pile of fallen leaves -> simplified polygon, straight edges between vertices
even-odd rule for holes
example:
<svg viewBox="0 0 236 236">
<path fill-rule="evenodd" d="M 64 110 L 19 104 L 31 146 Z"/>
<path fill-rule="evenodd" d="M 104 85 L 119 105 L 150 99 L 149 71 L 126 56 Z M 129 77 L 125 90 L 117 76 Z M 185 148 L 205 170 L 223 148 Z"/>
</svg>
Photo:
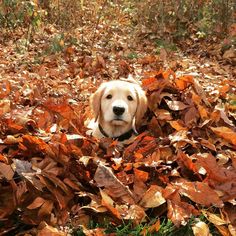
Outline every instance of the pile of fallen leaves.
<svg viewBox="0 0 236 236">
<path fill-rule="evenodd" d="M 92 231 L 87 228 L 91 221 L 100 223 L 106 221 L 116 225 L 124 221 L 131 222 L 135 225 L 153 218 L 157 219 L 147 232 L 159 231 L 160 217 L 166 216 L 178 227 L 186 224 L 191 217 L 203 215 L 224 235 L 235 235 L 236 225 L 236 132 L 235 105 L 219 106 L 219 99 L 224 100 L 227 95 L 235 93 L 236 84 L 232 81 L 224 81 L 214 97 L 207 96 L 198 82 L 191 76 L 178 76 L 171 70 L 150 72 L 145 74 L 142 83 L 149 101 L 149 109 L 145 116 L 139 135 L 130 144 L 122 145 L 118 141 L 107 138 L 100 140 L 87 136 L 84 122 L 89 115 L 88 104 L 82 99 L 72 99 L 76 91 L 72 83 L 62 83 L 53 90 L 53 76 L 59 76 L 55 70 L 49 71 L 51 76 L 50 93 L 44 80 L 29 78 L 27 73 L 23 74 L 22 80 L 5 80 L 1 81 L 0 105 L 0 234 L 24 232 L 29 229 L 28 233 L 43 235 L 53 232 L 58 235 L 64 235 L 63 231 L 59 231 L 59 226 L 67 226 L 74 229 L 82 227 L 85 234 L 91 235 Z M 46 73 L 46 69 L 40 66 L 38 73 L 42 78 Z M 23 79 L 31 80 L 31 84 L 24 85 Z M 62 87 L 63 94 L 59 94 Z M 23 88 L 19 90 L 21 83 Z M 206 230 L 206 224 L 202 230 Z"/>
</svg>

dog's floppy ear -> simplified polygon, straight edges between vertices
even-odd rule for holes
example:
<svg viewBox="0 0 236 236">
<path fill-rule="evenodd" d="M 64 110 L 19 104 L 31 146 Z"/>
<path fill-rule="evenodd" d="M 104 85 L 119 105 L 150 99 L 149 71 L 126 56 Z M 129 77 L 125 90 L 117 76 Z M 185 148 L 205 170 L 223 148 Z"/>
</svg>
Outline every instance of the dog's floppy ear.
<svg viewBox="0 0 236 236">
<path fill-rule="evenodd" d="M 147 109 L 147 98 L 145 94 L 145 90 L 144 92 L 140 86 L 135 86 L 136 93 L 137 97 L 137 107 L 135 115 L 135 125 L 138 126 L 139 126 L 144 115 Z"/>
<path fill-rule="evenodd" d="M 92 109 L 95 120 L 95 123 L 98 119 L 100 114 L 101 108 L 101 99 L 105 89 L 105 85 L 103 83 L 97 90 L 90 98 L 90 106 Z"/>
</svg>

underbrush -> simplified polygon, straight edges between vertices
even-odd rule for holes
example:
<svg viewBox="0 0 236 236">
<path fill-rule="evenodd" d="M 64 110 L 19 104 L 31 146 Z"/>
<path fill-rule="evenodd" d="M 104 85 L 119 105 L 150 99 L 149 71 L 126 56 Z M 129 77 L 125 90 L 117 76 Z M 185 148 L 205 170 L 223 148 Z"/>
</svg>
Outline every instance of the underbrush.
<svg viewBox="0 0 236 236">
<path fill-rule="evenodd" d="M 124 223 L 120 225 L 115 226 L 108 222 L 104 224 L 98 224 L 92 221 L 89 228 L 92 232 L 97 229 L 102 229 L 105 235 L 109 235 L 122 236 L 124 235 L 137 236 L 141 235 L 146 236 L 195 236 L 192 228 L 196 223 L 198 221 L 202 221 L 206 223 L 210 229 L 210 233 L 214 236 L 219 236 L 221 235 L 218 230 L 214 226 L 214 225 L 207 221 L 204 216 L 201 216 L 197 219 L 193 219 L 195 218 L 190 219 L 188 223 L 184 226 L 178 228 L 169 220 L 165 218 L 159 219 L 155 219 L 151 220 L 149 224 L 140 224 L 136 226 L 133 226 L 132 222 Z M 72 236 L 84 236 L 83 229 L 79 229 L 74 232 Z M 205 231 L 200 231 L 203 232 Z"/>
<path fill-rule="evenodd" d="M 235 36 L 235 24 L 234 19 L 235 5 L 233 0 L 222 0 L 200 1 L 181 0 L 175 1 L 171 0 L 165 1 L 160 1 L 156 0 L 149 3 L 132 0 L 126 0 L 112 1 L 108 0 L 78 1 L 61 0 L 57 1 L 50 1 L 46 0 L 36 1 L 31 1 L 3 0 L 0 9 L 0 22 L 3 40 L 8 40 L 16 30 L 20 31 L 24 39 L 27 47 L 33 39 L 34 34 L 49 24 L 51 24 L 56 27 L 60 34 L 66 35 L 69 33 L 75 35 L 81 48 L 89 46 L 92 48 L 97 44 L 102 35 L 106 42 L 98 46 L 103 47 L 109 43 L 110 35 L 120 34 L 120 30 L 135 34 L 135 37 L 145 37 L 149 36 L 159 41 L 165 41 L 166 47 L 176 48 L 175 43 L 187 38 L 196 39 L 204 39 L 216 36 L 220 38 L 229 37 L 231 41 Z M 53 52 L 61 50 L 62 44 L 55 48 L 55 41 L 51 40 L 51 47 Z"/>
</svg>

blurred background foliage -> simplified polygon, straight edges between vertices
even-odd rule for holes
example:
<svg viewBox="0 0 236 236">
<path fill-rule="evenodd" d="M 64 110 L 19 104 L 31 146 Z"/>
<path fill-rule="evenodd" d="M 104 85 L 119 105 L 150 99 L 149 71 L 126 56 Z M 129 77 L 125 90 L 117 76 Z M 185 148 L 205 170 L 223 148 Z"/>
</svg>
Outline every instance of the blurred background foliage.
<svg viewBox="0 0 236 236">
<path fill-rule="evenodd" d="M 90 41 L 94 41 L 99 29 L 99 24 L 102 22 L 107 25 L 103 32 L 106 33 L 117 31 L 116 22 L 122 23 L 128 32 L 134 32 L 138 35 L 145 35 L 168 40 L 173 42 L 190 37 L 205 38 L 213 36 L 221 38 L 228 36 L 235 37 L 236 25 L 235 21 L 236 15 L 236 4 L 235 0 L 149 0 L 145 1 L 135 0 L 77 0 L 73 1 L 67 0 L 0 0 L 0 26 L 3 39 L 7 39 L 10 33 L 18 29 L 25 34 L 25 38 L 29 41 L 32 39 L 32 35 L 41 27 L 47 24 L 51 24 L 62 32 L 63 35 L 68 32 L 73 33 L 75 30 L 80 31 L 82 43 L 86 43 L 83 37 L 84 34 L 83 29 L 85 26 L 90 28 L 92 32 L 89 38 Z"/>
</svg>

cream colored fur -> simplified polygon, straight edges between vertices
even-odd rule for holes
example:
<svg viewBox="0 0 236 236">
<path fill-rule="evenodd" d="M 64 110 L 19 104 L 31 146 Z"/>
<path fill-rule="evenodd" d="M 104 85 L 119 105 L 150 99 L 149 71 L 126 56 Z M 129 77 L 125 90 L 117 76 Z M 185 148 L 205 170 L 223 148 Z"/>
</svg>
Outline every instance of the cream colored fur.
<svg viewBox="0 0 236 236">
<path fill-rule="evenodd" d="M 139 126 L 142 118 L 147 109 L 147 99 L 145 93 L 137 82 L 132 79 L 127 80 L 115 80 L 103 83 L 100 86 L 95 93 L 91 96 L 90 100 L 90 104 L 94 115 L 94 120 L 89 123 L 88 127 L 92 129 L 92 136 L 99 138 L 105 137 L 100 131 L 98 127 L 99 123 L 109 137 L 117 137 L 127 132 L 132 129 L 135 130 L 137 126 Z M 116 115 L 114 112 L 114 107 L 117 107 L 123 109 L 123 113 L 120 115 Z"/>
</svg>

